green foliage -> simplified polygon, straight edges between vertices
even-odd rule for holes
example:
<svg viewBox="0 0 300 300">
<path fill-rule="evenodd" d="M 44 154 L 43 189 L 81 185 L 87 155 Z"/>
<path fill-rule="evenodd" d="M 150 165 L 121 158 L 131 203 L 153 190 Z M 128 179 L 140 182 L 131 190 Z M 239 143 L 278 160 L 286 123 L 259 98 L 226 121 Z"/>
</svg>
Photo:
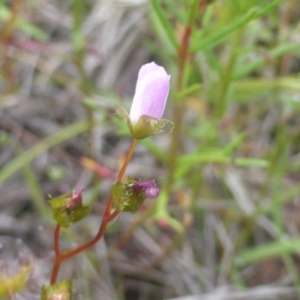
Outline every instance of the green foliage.
<svg viewBox="0 0 300 300">
<path fill-rule="evenodd" d="M 29 36 L 36 39 L 41 41 L 45 41 L 47 40 L 47 36 L 45 32 L 40 28 L 29 22 L 19 17 L 18 17 L 16 21 L 16 27 L 20 30 L 22 31 Z M 7 6 L 2 3 L 0 3 L 0 21 L 8 21 L 12 16 L 11 12 L 8 8 Z"/>
<path fill-rule="evenodd" d="M 232 6 L 228 6 L 224 5 L 223 8 L 227 8 L 227 11 L 223 9 L 221 13 L 225 15 L 218 19 L 222 22 L 215 24 L 219 27 L 211 27 L 211 23 L 207 19 L 205 20 L 208 27 L 203 29 L 199 31 L 195 31 L 192 41 L 191 49 L 193 53 L 203 49 L 208 48 L 215 46 L 219 43 L 224 42 L 224 39 L 228 38 L 230 34 L 237 30 L 240 30 L 243 26 L 267 13 L 270 10 L 277 6 L 282 0 L 275 0 L 267 5 L 261 7 L 261 3 L 255 3 L 255 1 L 248 1 L 252 7 L 247 7 L 243 13 L 237 9 L 232 9 Z"/>
<path fill-rule="evenodd" d="M 30 148 L 30 149 L 26 151 L 4 166 L 0 171 L 0 184 L 9 177 L 25 165 L 30 162 L 34 159 L 39 155 L 47 150 L 52 147 L 59 144 L 73 136 L 86 131 L 88 128 L 88 121 L 85 120 L 71 125 L 63 129 L 52 136 L 46 138 Z"/>
<path fill-rule="evenodd" d="M 224 282 L 234 288 L 249 287 L 247 275 L 250 269 L 274 258 L 282 260 L 300 299 L 300 282 L 295 257 L 300 245 L 298 237 L 299 161 L 299 123 L 300 101 L 299 68 L 300 52 L 299 43 L 298 0 L 216 0 L 212 1 L 178 0 L 174 6 L 174 0 L 150 0 L 148 14 L 151 27 L 144 43 L 151 54 L 171 75 L 171 87 L 166 116 L 176 124 L 173 132 L 141 140 L 139 149 L 147 149 L 149 154 L 140 151 L 135 162 L 143 167 L 151 161 L 151 171 L 156 174 L 162 192 L 148 211 L 136 213 L 130 233 L 142 223 L 147 233 L 155 239 L 170 261 L 173 248 L 184 257 L 186 249 L 193 254 L 192 263 L 201 266 L 206 263 L 211 278 L 195 278 L 196 285 L 204 285 Z M 84 144 L 85 156 L 95 160 L 98 140 L 94 140 L 95 132 L 103 132 L 128 137 L 133 131 L 131 124 L 124 126 L 124 121 L 114 115 L 111 108 L 121 104 L 128 109 L 131 99 L 121 90 L 105 91 L 97 86 L 95 72 L 87 73 L 85 63 L 89 62 L 94 45 L 101 52 L 103 44 L 111 40 L 97 42 L 97 33 L 87 30 L 94 1 L 75 0 L 70 7 L 70 25 L 63 33 L 69 31 L 67 52 L 59 56 L 63 69 L 74 70 L 71 75 L 61 74 L 59 68 L 45 76 L 50 79 L 46 84 L 55 86 L 54 98 L 58 89 L 76 91 L 69 96 L 82 95 L 81 104 L 76 98 L 73 103 L 86 109 L 86 120 L 77 121 L 29 146 L 26 142 L 24 150 L 14 153 L 12 159 L 6 162 L 0 170 L 0 184 L 5 184 L 18 172 L 22 172 L 22 181 L 26 186 L 26 193 L 43 219 L 49 218 L 42 181 L 46 179 L 58 184 L 66 179 L 70 172 L 59 160 L 53 162 L 42 175 L 35 171 L 36 158 L 79 134 L 86 133 L 75 142 Z M 131 189 L 132 178 L 114 183 L 111 190 L 116 211 L 138 212 L 145 199 L 143 193 L 137 194 Z M 17 15 L 9 41 L 24 39 L 50 40 L 53 45 L 62 41 L 52 37 L 28 18 Z M 89 211 L 87 205 L 69 209 L 64 206 L 73 194 L 68 194 L 51 200 L 55 218 L 64 228 L 82 219 Z M 139 70 L 128 54 L 128 36 L 126 31 L 125 40 L 119 43 L 121 51 L 115 58 L 106 53 L 105 62 Z M 16 126 L 11 124 L 0 133 L 0 147 L 11 147 Z M 89 183 L 88 190 L 97 200 L 103 196 L 99 191 L 100 180 L 94 177 Z M 14 15 L 6 4 L 0 5 L 0 20 L 5 25 Z M 43 72 L 43 64 L 39 61 L 33 73 Z M 7 54 L 12 66 L 18 66 L 18 61 Z M 166 235 L 157 224 L 170 230 L 171 234 Z M 110 85 L 118 88 L 122 76 L 117 80 Z M 118 111 L 120 115 L 128 121 L 128 114 Z M 1 75 L 9 83 L 3 66 Z M 57 53 L 50 53 L 49 58 L 58 58 Z M 54 23 L 54 35 L 60 36 Z M 78 157 L 72 153 L 71 160 L 76 161 Z M 143 132 L 135 137 L 149 136 Z M 10 95 L 19 93 L 17 88 Z M 122 30 L 116 31 L 121 37 Z"/>
<path fill-rule="evenodd" d="M 236 261 L 237 265 L 242 266 L 247 265 L 270 258 L 288 254 L 289 255 L 299 250 L 300 244 L 300 239 L 296 238 L 294 239 L 278 240 L 274 242 L 264 244 L 264 245 L 253 248 L 250 248 L 240 253 L 239 257 L 236 257 Z"/>
<path fill-rule="evenodd" d="M 172 48 L 172 52 L 173 50 L 174 52 L 178 45 L 178 43 L 172 27 L 163 10 L 159 4 L 158 0 L 151 0 L 151 2 L 153 9 L 153 18 L 155 18 L 155 23 L 157 27 L 157 28 L 164 40 L 169 42 Z"/>
<path fill-rule="evenodd" d="M 168 31 L 172 23 L 179 44 L 184 32 L 184 25 L 188 24 L 190 19 L 188 6 L 192 6 L 193 1 L 179 1 L 180 12 L 174 10 L 168 0 L 160 2 L 159 10 L 155 1 L 151 15 L 151 20 L 162 45 L 167 48 L 163 53 L 155 52 L 175 70 L 183 75 L 182 85 L 177 89 L 178 72 L 174 81 L 173 106 L 175 113 L 175 126 L 182 126 L 172 137 L 171 146 L 178 145 L 179 150 L 170 149 L 167 155 L 162 155 L 151 143 L 145 145 L 162 160 L 168 164 L 166 189 L 158 199 L 156 210 L 157 220 L 168 220 L 170 226 L 174 220 L 178 220 L 178 215 L 168 210 L 171 193 L 182 192 L 191 193 L 191 212 L 197 220 L 206 219 L 207 208 L 199 209 L 198 213 L 195 207 L 202 207 L 202 200 L 206 198 L 213 208 L 222 199 L 228 199 L 225 215 L 210 211 L 216 218 L 221 218 L 219 224 L 230 236 L 233 229 L 237 227 L 236 241 L 232 240 L 234 248 L 229 273 L 233 280 L 241 283 L 236 266 L 242 269 L 246 265 L 267 259 L 270 254 L 282 258 L 300 295 L 299 278 L 292 255 L 296 251 L 298 240 L 291 238 L 285 239 L 289 227 L 283 217 L 283 212 L 288 202 L 299 193 L 299 188 L 293 184 L 288 190 L 284 187 L 292 168 L 294 172 L 299 169 L 299 163 L 290 165 L 291 156 L 299 151 L 298 141 L 299 131 L 295 122 L 299 109 L 299 67 L 296 74 L 286 74 L 279 68 L 288 63 L 288 58 L 295 62 L 299 60 L 300 55 L 298 42 L 292 38 L 297 23 L 284 23 L 280 11 L 283 7 L 287 18 L 292 18 L 291 6 L 296 10 L 296 2 L 270 1 L 202 1 L 201 12 L 197 14 L 197 19 L 193 24 L 187 48 L 189 54 L 182 71 L 178 70 L 180 54 L 174 56 L 169 46 L 170 40 Z M 275 227 L 271 243 L 259 245 L 255 244 L 256 229 L 262 217 Z M 233 221 L 230 216 L 237 213 L 242 220 L 244 215 L 238 204 L 243 193 L 237 193 L 237 189 L 246 190 L 253 209 L 248 221 Z M 246 175 L 249 171 L 259 174 L 265 178 L 259 184 L 261 190 L 251 187 Z M 228 170 L 236 172 L 242 177 L 240 182 L 228 183 L 227 174 Z M 271 111 L 275 112 L 271 127 L 265 132 L 264 124 L 271 115 Z M 256 148 L 259 143 L 265 145 L 260 152 L 245 150 L 252 147 Z M 199 234 L 207 229 L 201 222 L 196 221 Z M 168 18 L 162 22 L 160 15 L 163 10 Z M 170 160 L 168 154 L 176 153 Z M 209 170 L 210 180 L 205 174 Z M 212 177 L 216 181 L 212 186 Z"/>
</svg>

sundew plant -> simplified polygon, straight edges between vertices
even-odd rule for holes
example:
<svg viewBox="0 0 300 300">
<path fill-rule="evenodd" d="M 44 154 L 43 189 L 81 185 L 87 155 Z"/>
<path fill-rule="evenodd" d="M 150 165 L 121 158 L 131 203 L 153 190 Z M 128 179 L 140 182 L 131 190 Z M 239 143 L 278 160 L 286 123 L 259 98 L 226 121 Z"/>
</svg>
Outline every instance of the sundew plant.
<svg viewBox="0 0 300 300">
<path fill-rule="evenodd" d="M 89 0 L 38 0 L 34 1 L 13 0 L 0 4 L 1 81 L 0 122 L 0 299 L 122 299 L 126 300 L 267 299 L 300 299 L 299 179 L 300 93 L 300 2 L 296 0 Z"/>
</svg>

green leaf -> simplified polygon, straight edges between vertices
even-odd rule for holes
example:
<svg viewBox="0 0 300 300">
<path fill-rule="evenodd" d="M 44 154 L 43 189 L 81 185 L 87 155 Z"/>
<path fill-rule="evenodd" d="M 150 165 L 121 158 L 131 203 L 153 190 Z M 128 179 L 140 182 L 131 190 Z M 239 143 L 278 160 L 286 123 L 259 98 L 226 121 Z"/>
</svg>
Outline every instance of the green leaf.
<svg viewBox="0 0 300 300">
<path fill-rule="evenodd" d="M 223 153 L 221 149 L 217 149 L 213 148 L 214 149 L 205 149 L 198 153 L 185 155 L 181 156 L 178 160 L 178 166 L 175 173 L 175 177 L 178 179 L 184 177 L 189 170 L 194 166 L 197 164 L 206 163 L 220 163 L 225 164 L 230 162 L 231 160 L 230 156 L 227 155 Z"/>
<path fill-rule="evenodd" d="M 33 38 L 40 41 L 46 41 L 48 38 L 47 34 L 41 29 L 33 24 L 21 19 L 20 18 L 17 22 L 17 28 L 19 29 Z"/>
<path fill-rule="evenodd" d="M 286 254 L 290 254 L 296 252 L 300 249 L 300 239 L 289 239 L 277 241 L 253 248 L 245 251 L 240 254 L 236 259 L 236 263 L 239 265 L 244 265 L 251 264 L 257 261 L 267 259 L 273 257 L 280 256 Z"/>
<path fill-rule="evenodd" d="M 263 159 L 249 158 L 238 158 L 234 160 L 235 165 L 239 167 L 258 167 L 265 168 L 269 167 L 270 163 L 269 161 Z"/>
<path fill-rule="evenodd" d="M 25 20 L 18 17 L 16 20 L 16 27 L 28 35 L 38 40 L 43 41 L 47 40 L 47 34 L 41 29 L 33 24 L 30 23 Z M 0 20 L 4 21 L 8 21 L 11 17 L 11 11 L 4 5 L 0 5 Z"/>
<path fill-rule="evenodd" d="M 245 15 L 232 22 L 228 25 L 223 28 L 220 29 L 210 35 L 206 37 L 203 36 L 203 32 L 202 31 L 195 33 L 195 34 L 192 39 L 191 52 L 196 52 L 202 50 L 203 48 L 207 48 L 217 44 L 218 43 L 222 42 L 228 35 L 232 33 L 236 30 L 239 29 L 253 19 L 257 13 L 257 9 L 252 9 Z"/>
<path fill-rule="evenodd" d="M 204 32 L 200 31 L 194 34 L 192 40 L 191 51 L 194 52 L 200 51 L 201 49 L 210 47 L 224 40 L 228 35 L 232 33 L 236 30 L 240 29 L 249 22 L 260 17 L 272 9 L 282 1 L 280 0 L 274 0 L 269 4 L 262 8 L 255 7 L 251 9 L 245 14 L 230 23 L 226 26 L 218 30 L 212 34 L 207 37 L 202 37 L 203 33 Z"/>
<path fill-rule="evenodd" d="M 143 139 L 142 141 L 141 139 L 141 144 L 142 144 L 151 152 L 158 158 L 162 161 L 166 161 L 167 159 L 167 154 L 154 142 L 150 139 Z"/>
<path fill-rule="evenodd" d="M 49 137 L 42 140 L 36 144 L 28 150 L 24 152 L 14 159 L 5 165 L 0 171 L 0 184 L 12 175 L 45 151 L 80 133 L 85 132 L 89 127 L 89 122 L 86 120 L 71 125 L 63 129 Z"/>
<path fill-rule="evenodd" d="M 158 2 L 158 0 L 151 0 L 151 5 L 152 3 L 153 10 L 151 10 L 151 13 L 154 13 L 156 17 L 156 21 L 160 23 L 161 26 L 159 27 L 164 30 L 164 34 L 167 38 L 168 36 L 168 40 L 172 45 L 174 49 L 177 49 L 178 45 L 177 46 L 177 41 L 174 32 L 174 30 L 170 24 L 169 20 L 167 19 L 166 15 L 160 6 Z"/>
<path fill-rule="evenodd" d="M 265 59 L 265 57 L 260 57 L 258 58 L 252 62 L 248 62 L 243 64 L 243 67 L 238 68 L 236 72 L 234 73 L 233 78 L 234 79 L 238 79 L 247 75 L 252 72 L 256 70 L 263 65 L 268 63 L 268 60 Z M 268 52 L 268 57 L 274 59 L 279 57 L 287 53 L 299 50 L 299 43 L 297 42 L 295 43 L 287 43 L 281 44 Z"/>
<path fill-rule="evenodd" d="M 181 90 L 182 91 L 177 92 L 175 96 L 176 96 L 176 98 L 180 99 L 184 97 L 199 91 L 201 88 L 201 84 L 197 83 L 198 84 L 194 84 L 188 87 Z"/>
<path fill-rule="evenodd" d="M 236 137 L 222 150 L 224 154 L 231 154 L 236 150 L 237 150 L 240 145 L 241 145 L 247 134 L 246 132 L 242 132 Z"/>
</svg>

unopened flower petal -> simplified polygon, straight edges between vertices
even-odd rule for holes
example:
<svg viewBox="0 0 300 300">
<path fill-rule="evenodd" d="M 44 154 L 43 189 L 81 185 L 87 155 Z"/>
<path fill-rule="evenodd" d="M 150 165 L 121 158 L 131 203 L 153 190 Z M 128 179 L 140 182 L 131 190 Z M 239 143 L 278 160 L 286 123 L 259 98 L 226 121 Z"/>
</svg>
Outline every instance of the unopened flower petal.
<svg viewBox="0 0 300 300">
<path fill-rule="evenodd" d="M 138 82 L 142 80 L 147 74 L 155 72 L 156 73 L 161 75 L 162 76 L 169 76 L 163 67 L 159 66 L 154 62 L 143 65 L 140 69 L 138 75 Z"/>
<path fill-rule="evenodd" d="M 140 69 L 134 97 L 130 113 L 130 120 L 133 126 L 139 121 L 140 117 L 145 116 L 159 120 L 160 120 L 163 114 L 169 93 L 170 75 L 168 75 L 163 67 L 157 65 L 153 62 L 145 65 Z"/>
<path fill-rule="evenodd" d="M 159 194 L 159 190 L 157 186 L 156 187 L 152 187 L 145 190 L 145 194 L 147 197 L 148 198 L 153 199 L 157 198 Z"/>
<path fill-rule="evenodd" d="M 152 181 L 147 181 L 143 182 L 137 181 L 132 183 L 134 189 L 138 190 L 139 191 L 143 191 L 148 198 L 157 198 L 159 194 L 159 188 L 158 188 L 155 180 L 150 180 Z"/>
<path fill-rule="evenodd" d="M 72 197 L 68 199 L 65 205 L 66 208 L 72 208 L 77 207 L 82 204 L 82 194 L 84 189 L 83 188 L 79 188 L 75 190 L 74 190 L 72 194 Z"/>
</svg>

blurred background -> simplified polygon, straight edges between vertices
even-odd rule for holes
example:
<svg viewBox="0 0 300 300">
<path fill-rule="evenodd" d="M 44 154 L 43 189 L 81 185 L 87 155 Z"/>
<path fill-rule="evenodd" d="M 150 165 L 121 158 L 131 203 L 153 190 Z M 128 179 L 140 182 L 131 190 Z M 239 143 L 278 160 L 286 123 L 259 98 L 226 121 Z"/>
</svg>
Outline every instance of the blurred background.
<svg viewBox="0 0 300 300">
<path fill-rule="evenodd" d="M 109 196 L 111 185 L 132 142 L 124 122 L 115 116 L 115 106 L 122 106 L 129 111 L 139 69 L 143 64 L 154 61 L 165 68 L 171 76 L 170 94 L 164 117 L 176 123 L 172 133 L 167 131 L 139 142 L 126 174 L 146 180 L 156 179 L 161 195 L 155 200 L 148 200 L 136 214 L 122 213 L 98 244 L 86 252 L 63 263 L 58 279 L 73 279 L 74 299 L 175 300 L 300 299 L 300 146 L 300 21 L 300 2 L 296 0 L 135 0 L 13 0 L 0 2 L 0 247 L 0 282 L 20 282 L 19 292 L 8 299 L 39 299 L 41 285 L 48 284 L 53 261 L 53 230 L 55 226 L 48 200 L 84 187 L 84 203 L 92 205 L 92 211 L 85 219 L 61 234 L 61 248 L 71 249 L 91 239 L 97 231 Z"/>
</svg>

